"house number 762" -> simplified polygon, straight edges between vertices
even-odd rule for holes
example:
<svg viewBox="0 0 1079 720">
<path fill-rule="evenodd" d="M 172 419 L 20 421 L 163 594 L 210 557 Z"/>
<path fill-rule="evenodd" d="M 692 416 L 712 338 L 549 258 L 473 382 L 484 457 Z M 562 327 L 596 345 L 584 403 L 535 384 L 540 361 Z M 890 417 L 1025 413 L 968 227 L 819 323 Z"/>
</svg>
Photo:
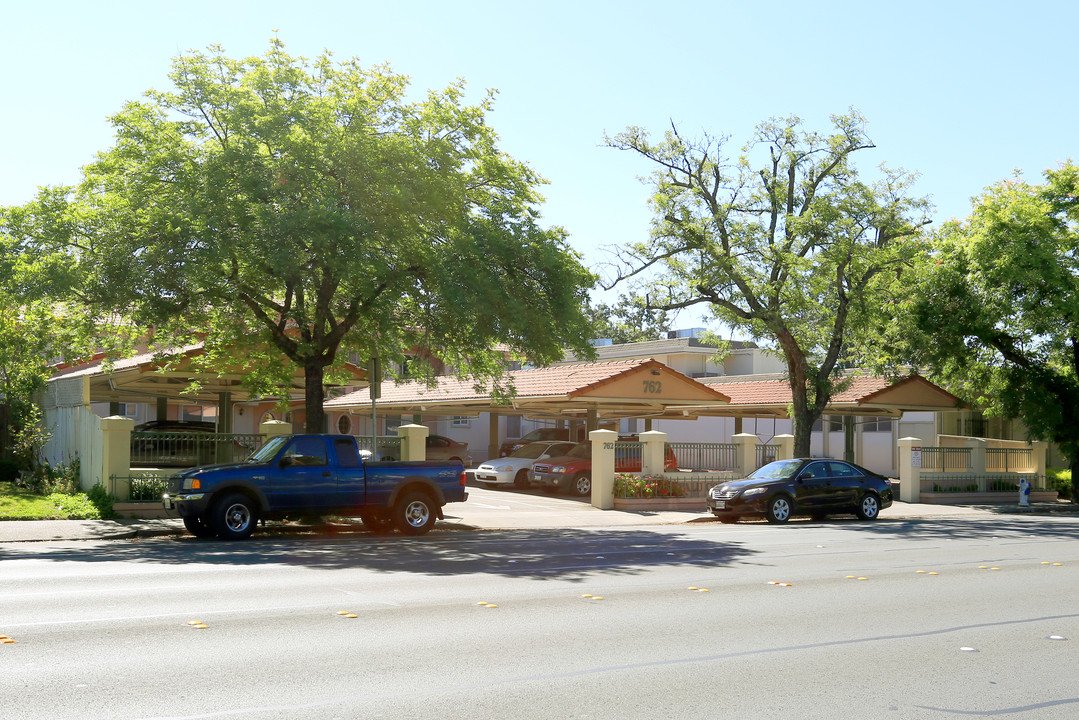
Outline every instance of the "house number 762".
<svg viewBox="0 0 1079 720">
<path fill-rule="evenodd" d="M 645 380 L 643 384 L 644 393 L 649 394 L 660 394 L 662 390 L 662 381 L 653 381 Z"/>
</svg>

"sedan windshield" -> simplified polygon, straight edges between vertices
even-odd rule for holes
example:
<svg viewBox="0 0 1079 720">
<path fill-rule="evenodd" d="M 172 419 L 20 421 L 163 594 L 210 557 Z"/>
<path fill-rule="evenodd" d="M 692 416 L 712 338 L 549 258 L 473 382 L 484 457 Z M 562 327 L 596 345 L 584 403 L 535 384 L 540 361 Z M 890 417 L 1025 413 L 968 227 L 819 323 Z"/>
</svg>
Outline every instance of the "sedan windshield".
<svg viewBox="0 0 1079 720">
<path fill-rule="evenodd" d="M 779 479 L 791 477 L 802 463 L 802 460 L 779 460 L 767 464 L 758 469 L 746 477 L 757 479 Z"/>
<path fill-rule="evenodd" d="M 549 443 L 530 443 L 513 452 L 510 456 L 516 458 L 535 459 L 540 457 L 549 446 Z"/>
</svg>

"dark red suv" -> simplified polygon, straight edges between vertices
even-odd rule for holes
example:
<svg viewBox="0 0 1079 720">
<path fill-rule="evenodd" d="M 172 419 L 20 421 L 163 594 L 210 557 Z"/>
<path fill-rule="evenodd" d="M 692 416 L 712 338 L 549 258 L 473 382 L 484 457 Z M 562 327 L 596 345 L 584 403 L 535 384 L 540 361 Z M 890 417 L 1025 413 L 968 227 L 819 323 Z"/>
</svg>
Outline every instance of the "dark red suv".
<svg viewBox="0 0 1079 720">
<path fill-rule="evenodd" d="M 592 451 L 590 442 L 584 442 L 574 446 L 565 456 L 547 459 L 533 464 L 530 479 L 532 483 L 542 487 L 549 492 L 555 492 L 563 488 L 581 497 L 591 494 L 591 463 Z M 629 448 L 615 448 L 615 472 L 640 472 L 642 465 L 640 449 Z M 673 470 L 677 468 L 677 460 L 672 450 L 665 447 L 664 470 Z"/>
</svg>

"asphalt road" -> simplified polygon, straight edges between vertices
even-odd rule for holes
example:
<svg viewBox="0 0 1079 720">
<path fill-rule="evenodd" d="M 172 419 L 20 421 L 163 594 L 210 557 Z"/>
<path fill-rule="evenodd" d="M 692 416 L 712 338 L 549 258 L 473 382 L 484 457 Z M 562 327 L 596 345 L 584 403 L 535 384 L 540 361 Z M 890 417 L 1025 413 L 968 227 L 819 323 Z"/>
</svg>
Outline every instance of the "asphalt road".
<svg viewBox="0 0 1079 720">
<path fill-rule="evenodd" d="M 1074 608 L 1079 579 L 1079 525 L 1074 518 L 1004 516 L 864 523 L 842 520 L 775 527 L 762 523 L 447 533 L 420 538 L 358 536 L 336 539 L 263 537 L 241 544 L 175 539 L 4 544 L 0 549 L 0 633 L 16 642 L 0 644 L 0 718 L 605 718 L 1074 718 L 1079 716 L 1079 611 Z"/>
</svg>

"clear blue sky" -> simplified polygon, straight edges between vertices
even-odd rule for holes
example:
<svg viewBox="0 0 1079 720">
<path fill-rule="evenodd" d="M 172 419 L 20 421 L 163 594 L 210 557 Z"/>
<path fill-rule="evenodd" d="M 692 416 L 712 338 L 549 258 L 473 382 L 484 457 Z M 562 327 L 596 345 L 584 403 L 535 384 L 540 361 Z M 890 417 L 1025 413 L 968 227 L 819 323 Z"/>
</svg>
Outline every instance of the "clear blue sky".
<svg viewBox="0 0 1079 720">
<path fill-rule="evenodd" d="M 603 135 L 635 124 L 661 134 L 673 120 L 686 135 L 730 135 L 738 148 L 762 119 L 797 114 L 813 129 L 828 130 L 828 117 L 854 106 L 866 116 L 876 149 L 861 154 L 860 167 L 868 171 L 882 162 L 920 173 L 917 193 L 933 198 L 937 221 L 968 214 L 970 196 L 1019 169 L 1035 181 L 1043 170 L 1079 154 L 1079 94 L 1077 90 L 1079 3 L 1072 1 L 918 0 L 895 3 L 772 0 L 768 2 L 505 1 L 491 2 L 301 2 L 215 0 L 18 3 L 7 0 L 0 16 L 0 206 L 24 203 L 42 186 L 76 182 L 80 167 L 113 143 L 108 117 L 149 88 L 166 88 L 170 59 L 185 51 L 220 43 L 233 57 L 263 53 L 275 29 L 290 53 L 314 56 L 328 48 L 339 58 L 359 57 L 365 64 L 386 62 L 413 78 L 414 89 L 441 88 L 459 76 L 467 81 L 474 100 L 488 87 L 501 91 L 490 121 L 500 134 L 504 151 L 529 163 L 548 179 L 544 220 L 565 227 L 590 267 L 604 262 L 604 248 L 648 237 L 648 188 L 637 179 L 651 170 L 637 158 L 602 146 Z M 686 311 L 674 324 L 680 328 L 701 323 L 699 314 Z"/>
</svg>

